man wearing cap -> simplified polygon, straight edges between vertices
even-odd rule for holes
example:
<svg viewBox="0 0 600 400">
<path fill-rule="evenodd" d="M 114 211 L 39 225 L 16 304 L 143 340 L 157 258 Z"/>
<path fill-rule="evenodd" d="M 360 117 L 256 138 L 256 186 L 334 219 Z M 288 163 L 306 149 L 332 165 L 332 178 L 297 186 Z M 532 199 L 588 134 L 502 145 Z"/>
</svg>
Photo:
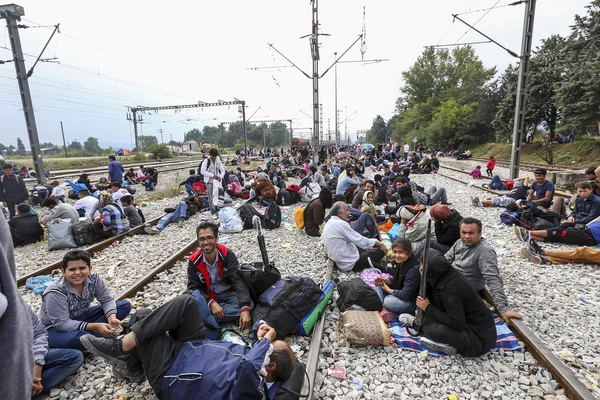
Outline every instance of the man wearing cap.
<svg viewBox="0 0 600 400">
<path fill-rule="evenodd" d="M 537 205 L 548 209 L 551 207 L 553 200 L 555 191 L 554 184 L 550 181 L 546 179 L 547 170 L 543 168 L 539 168 L 534 171 L 535 180 L 536 181 L 532 183 L 531 188 L 527 197 L 527 201 L 531 201 Z"/>
<path fill-rule="evenodd" d="M 269 179 L 267 173 L 262 172 L 257 175 L 256 180 L 252 183 L 251 188 L 256 192 L 256 196 L 261 200 L 271 201 L 275 201 L 276 197 L 276 191 L 274 186 Z"/>
</svg>

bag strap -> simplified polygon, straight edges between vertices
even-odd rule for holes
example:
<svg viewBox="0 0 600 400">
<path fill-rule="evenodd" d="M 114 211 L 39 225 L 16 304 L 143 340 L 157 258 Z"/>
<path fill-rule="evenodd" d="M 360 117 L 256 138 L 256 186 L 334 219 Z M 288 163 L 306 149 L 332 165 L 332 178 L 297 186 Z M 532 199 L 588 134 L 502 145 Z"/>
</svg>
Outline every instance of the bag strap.
<svg viewBox="0 0 600 400">
<path fill-rule="evenodd" d="M 306 377 L 308 384 L 308 393 L 304 394 L 297 392 L 292 389 L 286 388 L 280 385 L 280 389 L 297 396 L 301 398 L 308 398 L 309 395 L 311 391 L 310 388 L 311 388 L 311 384 L 310 379 L 306 370 L 302 364 L 303 363 L 298 363 L 298 364 L 303 371 L 305 377 Z"/>
</svg>

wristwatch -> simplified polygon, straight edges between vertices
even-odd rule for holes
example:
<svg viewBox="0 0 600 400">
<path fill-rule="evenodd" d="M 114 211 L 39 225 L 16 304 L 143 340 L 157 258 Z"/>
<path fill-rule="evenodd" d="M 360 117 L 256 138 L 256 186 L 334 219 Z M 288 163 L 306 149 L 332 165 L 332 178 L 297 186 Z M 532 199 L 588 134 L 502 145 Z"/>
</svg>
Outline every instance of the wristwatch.
<svg viewBox="0 0 600 400">
<path fill-rule="evenodd" d="M 40 366 L 44 366 L 45 364 L 45 359 L 37 359 L 39 360 L 35 360 L 35 364 Z"/>
</svg>

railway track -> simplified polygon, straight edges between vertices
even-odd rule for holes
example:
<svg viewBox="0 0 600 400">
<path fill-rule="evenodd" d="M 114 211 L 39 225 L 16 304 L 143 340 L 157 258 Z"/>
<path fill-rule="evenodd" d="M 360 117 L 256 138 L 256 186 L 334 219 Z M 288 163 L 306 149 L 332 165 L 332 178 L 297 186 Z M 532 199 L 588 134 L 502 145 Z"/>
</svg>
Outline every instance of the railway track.
<svg viewBox="0 0 600 400">
<path fill-rule="evenodd" d="M 554 164 L 547 164 L 524 162 L 520 162 L 520 169 L 531 171 L 533 171 L 538 168 L 545 168 L 548 172 L 567 171 L 573 171 L 582 168 L 575 168 L 571 166 L 558 165 Z M 510 164 L 510 161 L 501 160 L 497 160 L 496 165 L 509 168 Z M 478 161 L 483 163 L 487 163 L 490 159 L 476 157 L 472 157 L 467 160 Z"/>
</svg>

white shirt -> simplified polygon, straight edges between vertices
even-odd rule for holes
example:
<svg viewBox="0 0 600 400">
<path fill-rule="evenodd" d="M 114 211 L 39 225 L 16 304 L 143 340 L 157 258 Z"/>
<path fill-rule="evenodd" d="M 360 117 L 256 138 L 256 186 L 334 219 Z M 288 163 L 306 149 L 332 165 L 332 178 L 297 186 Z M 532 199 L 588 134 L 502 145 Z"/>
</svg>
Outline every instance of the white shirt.
<svg viewBox="0 0 600 400">
<path fill-rule="evenodd" d="M 410 151 L 410 146 L 407 144 L 405 144 L 404 147 L 404 152 L 407 153 Z"/>
<path fill-rule="evenodd" d="M 374 239 L 370 239 L 365 237 L 353 230 L 349 223 L 336 216 L 332 216 L 325 226 L 321 237 L 328 255 L 336 264 L 339 270 L 346 272 L 352 270 L 355 264 L 359 259 L 359 252 L 357 247 L 368 249 L 373 247 L 377 241 Z"/>
<path fill-rule="evenodd" d="M 87 196 L 82 198 L 78 200 L 77 201 L 74 206 L 76 210 L 83 209 L 85 210 L 86 217 L 92 212 L 99 201 L 94 197 L 89 195 Z"/>
<path fill-rule="evenodd" d="M 65 194 L 65 186 L 63 185 L 59 185 L 54 187 L 53 186 L 52 195 L 54 195 L 56 197 L 64 196 Z"/>
<path fill-rule="evenodd" d="M 201 167 L 201 173 L 205 178 L 206 183 L 213 183 L 213 176 L 218 176 L 222 179 L 225 173 L 225 170 L 221 161 L 219 157 L 217 156 L 214 162 L 209 157 L 202 162 Z"/>
<path fill-rule="evenodd" d="M 143 169 L 139 169 L 136 174 L 137 178 L 141 178 L 140 179 L 144 176 L 144 173 Z"/>
<path fill-rule="evenodd" d="M 112 193 L 113 201 L 119 205 L 120 207 L 121 205 L 120 199 L 124 196 L 127 195 L 129 195 L 129 191 L 128 193 L 127 189 L 121 188 L 116 192 Z"/>
</svg>

